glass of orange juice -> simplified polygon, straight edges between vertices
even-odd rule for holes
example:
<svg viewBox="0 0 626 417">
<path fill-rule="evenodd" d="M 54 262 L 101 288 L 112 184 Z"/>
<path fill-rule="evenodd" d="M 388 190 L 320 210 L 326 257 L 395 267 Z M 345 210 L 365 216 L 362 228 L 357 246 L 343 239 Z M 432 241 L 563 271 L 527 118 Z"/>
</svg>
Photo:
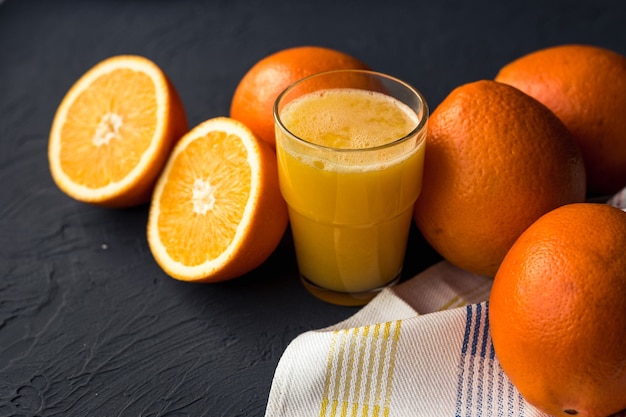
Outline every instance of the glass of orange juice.
<svg viewBox="0 0 626 417">
<path fill-rule="evenodd" d="M 274 110 L 280 188 L 289 208 L 289 218 L 301 280 L 308 291 L 322 300 L 339 305 L 364 305 L 381 290 L 398 282 L 402 270 L 414 204 L 421 190 L 428 112 L 427 104 L 421 93 L 405 82 L 381 73 L 358 70 L 339 70 L 316 74 L 305 78 L 288 87 L 276 100 Z"/>
</svg>

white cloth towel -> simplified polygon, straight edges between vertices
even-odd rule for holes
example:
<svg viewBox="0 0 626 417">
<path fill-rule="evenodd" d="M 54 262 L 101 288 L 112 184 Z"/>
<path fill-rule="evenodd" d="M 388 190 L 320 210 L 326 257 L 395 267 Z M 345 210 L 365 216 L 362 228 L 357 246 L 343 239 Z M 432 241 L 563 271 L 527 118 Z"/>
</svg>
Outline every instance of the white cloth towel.
<svg viewBox="0 0 626 417">
<path fill-rule="evenodd" d="M 525 401 L 503 372 L 494 354 L 489 331 L 487 301 L 493 280 L 458 269 L 444 260 L 400 285 L 385 290 L 350 318 L 333 326 L 301 334 L 288 345 L 276 369 L 266 410 L 266 417 L 376 417 L 505 416 L 546 417 Z M 626 209 L 626 188 L 607 202 L 618 207 Z M 619 416 L 626 417 L 623 411 Z"/>
</svg>

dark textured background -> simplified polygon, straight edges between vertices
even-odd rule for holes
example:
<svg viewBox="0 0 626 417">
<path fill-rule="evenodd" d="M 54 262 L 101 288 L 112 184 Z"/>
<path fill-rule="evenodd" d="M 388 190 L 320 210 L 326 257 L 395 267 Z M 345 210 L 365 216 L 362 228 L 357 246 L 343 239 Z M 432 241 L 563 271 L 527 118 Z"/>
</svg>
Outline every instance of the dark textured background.
<svg viewBox="0 0 626 417">
<path fill-rule="evenodd" d="M 433 109 L 456 85 L 493 76 L 502 65 L 524 53 L 553 44 L 576 42 L 595 44 L 626 54 L 626 14 L 623 0 L 563 1 L 393 1 L 383 2 L 326 0 L 279 1 L 60 1 L 0 0 L 0 416 L 263 416 L 275 366 L 288 342 L 301 332 L 333 324 L 353 314 L 357 309 L 329 306 L 309 296 L 299 284 L 289 234 L 271 258 L 257 270 L 237 280 L 222 284 L 194 285 L 168 278 L 154 262 L 146 243 L 147 206 L 121 210 L 104 209 L 77 203 L 55 188 L 47 167 L 47 136 L 54 113 L 65 92 L 87 69 L 108 56 L 124 53 L 140 54 L 154 60 L 169 75 L 182 97 L 191 127 L 213 116 L 227 115 L 233 90 L 247 69 L 263 56 L 287 47 L 308 44 L 332 47 L 353 54 L 376 69 L 400 77 L 422 90 Z M 413 229 L 404 275 L 408 278 L 439 259 Z"/>
</svg>

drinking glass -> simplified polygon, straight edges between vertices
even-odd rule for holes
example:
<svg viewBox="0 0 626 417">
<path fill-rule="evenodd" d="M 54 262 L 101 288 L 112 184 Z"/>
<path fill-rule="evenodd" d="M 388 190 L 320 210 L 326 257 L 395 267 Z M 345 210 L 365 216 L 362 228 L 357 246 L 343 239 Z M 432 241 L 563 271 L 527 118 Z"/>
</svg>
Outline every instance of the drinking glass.
<svg viewBox="0 0 626 417">
<path fill-rule="evenodd" d="M 365 304 L 383 289 L 399 281 L 404 261 L 414 204 L 421 191 L 428 113 L 428 107 L 422 94 L 407 83 L 388 75 L 371 71 L 353 70 L 339 70 L 320 73 L 305 78 L 291 85 L 279 95 L 274 106 L 277 157 L 281 192 L 288 205 L 290 223 L 301 281 L 309 292 L 320 299 L 333 304 L 354 306 Z"/>
</svg>

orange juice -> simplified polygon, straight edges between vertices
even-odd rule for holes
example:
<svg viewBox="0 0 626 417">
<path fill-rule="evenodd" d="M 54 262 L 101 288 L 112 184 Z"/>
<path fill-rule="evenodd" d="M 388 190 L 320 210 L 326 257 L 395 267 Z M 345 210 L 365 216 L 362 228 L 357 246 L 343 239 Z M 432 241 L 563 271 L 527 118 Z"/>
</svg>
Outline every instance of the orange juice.
<svg viewBox="0 0 626 417">
<path fill-rule="evenodd" d="M 338 88 L 308 93 L 288 103 L 279 114 L 283 128 L 277 127 L 277 152 L 281 190 L 289 206 L 290 221 L 300 273 L 304 280 L 323 289 L 350 294 L 366 292 L 383 287 L 398 279 L 402 268 L 414 204 L 421 190 L 426 128 L 416 129 L 421 122 L 414 110 L 393 97 L 373 91 Z"/>
</svg>

